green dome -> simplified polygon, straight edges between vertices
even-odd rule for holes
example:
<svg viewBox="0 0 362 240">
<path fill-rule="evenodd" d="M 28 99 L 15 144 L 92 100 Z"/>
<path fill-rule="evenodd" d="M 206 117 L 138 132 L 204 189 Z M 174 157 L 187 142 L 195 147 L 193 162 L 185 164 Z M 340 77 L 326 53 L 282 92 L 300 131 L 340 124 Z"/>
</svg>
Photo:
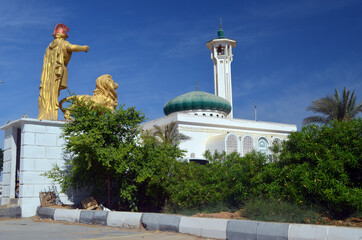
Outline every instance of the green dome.
<svg viewBox="0 0 362 240">
<path fill-rule="evenodd" d="M 184 111 L 191 110 L 211 110 L 220 111 L 229 114 L 231 111 L 231 104 L 225 99 L 209 93 L 200 91 L 194 91 L 179 96 L 167 102 L 164 107 L 164 112 L 166 116 L 174 112 Z"/>
</svg>

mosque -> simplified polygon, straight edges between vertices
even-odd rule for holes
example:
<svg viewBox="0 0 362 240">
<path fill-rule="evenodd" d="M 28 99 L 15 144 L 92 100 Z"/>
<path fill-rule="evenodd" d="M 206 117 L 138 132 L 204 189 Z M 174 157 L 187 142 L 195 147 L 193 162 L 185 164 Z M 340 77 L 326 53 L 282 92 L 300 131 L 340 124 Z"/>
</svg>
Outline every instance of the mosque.
<svg viewBox="0 0 362 240">
<path fill-rule="evenodd" d="M 281 141 L 287 138 L 290 133 L 297 130 L 297 125 L 239 119 L 233 118 L 233 107 L 231 73 L 231 64 L 233 60 L 233 55 L 232 50 L 236 45 L 236 41 L 225 37 L 221 25 L 218 33 L 218 37 L 207 42 L 206 46 L 210 50 L 214 68 L 214 87 L 215 93 L 213 94 L 196 90 L 183 94 L 170 100 L 165 104 L 163 109 L 166 116 L 161 118 L 143 123 L 142 126 L 144 130 L 153 131 L 155 125 L 164 127 L 172 122 L 176 122 L 178 132 L 190 137 L 191 138 L 180 143 L 180 148 L 186 150 L 186 158 L 190 161 L 200 161 L 204 160 L 204 154 L 206 150 L 230 153 L 235 152 L 239 153 L 243 156 L 253 150 L 259 151 L 268 155 L 270 151 L 269 148 L 274 141 Z"/>
</svg>

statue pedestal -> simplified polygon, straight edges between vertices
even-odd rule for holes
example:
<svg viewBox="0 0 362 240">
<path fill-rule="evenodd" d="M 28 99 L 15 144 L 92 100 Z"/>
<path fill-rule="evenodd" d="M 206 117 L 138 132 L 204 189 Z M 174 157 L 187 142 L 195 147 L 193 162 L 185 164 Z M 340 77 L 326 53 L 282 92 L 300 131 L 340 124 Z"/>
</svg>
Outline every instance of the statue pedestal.
<svg viewBox="0 0 362 240">
<path fill-rule="evenodd" d="M 58 121 L 52 121 L 24 118 L 11 122 L 0 128 L 5 131 L 3 176 L 2 187 L 2 198 L 1 205 L 9 204 L 17 198 L 22 211 L 22 217 L 28 217 L 36 215 L 36 208 L 40 205 L 39 192 L 53 191 L 59 194 L 60 201 L 65 204 L 78 204 L 86 195 L 80 193 L 70 192 L 66 194 L 60 194 L 60 186 L 41 174 L 52 169 L 55 164 L 62 168 L 64 165 L 63 146 L 64 140 L 60 136 L 62 131 L 61 126 L 65 123 Z"/>
</svg>

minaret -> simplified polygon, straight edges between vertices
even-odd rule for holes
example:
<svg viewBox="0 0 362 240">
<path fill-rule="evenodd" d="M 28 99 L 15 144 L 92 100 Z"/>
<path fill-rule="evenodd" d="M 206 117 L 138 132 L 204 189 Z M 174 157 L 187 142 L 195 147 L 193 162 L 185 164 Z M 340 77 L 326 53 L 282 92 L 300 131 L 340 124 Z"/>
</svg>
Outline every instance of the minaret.
<svg viewBox="0 0 362 240">
<path fill-rule="evenodd" d="M 214 64 L 214 81 L 215 95 L 219 96 L 229 101 L 233 108 L 232 98 L 231 70 L 231 63 L 233 59 L 232 48 L 236 46 L 236 40 L 229 39 L 224 36 L 224 32 L 222 28 L 222 24 L 220 19 L 220 28 L 218 31 L 218 38 L 210 40 L 207 44 L 207 48 L 211 50 L 211 58 Z M 232 108 L 230 114 L 226 117 L 233 118 L 233 110 Z"/>
</svg>

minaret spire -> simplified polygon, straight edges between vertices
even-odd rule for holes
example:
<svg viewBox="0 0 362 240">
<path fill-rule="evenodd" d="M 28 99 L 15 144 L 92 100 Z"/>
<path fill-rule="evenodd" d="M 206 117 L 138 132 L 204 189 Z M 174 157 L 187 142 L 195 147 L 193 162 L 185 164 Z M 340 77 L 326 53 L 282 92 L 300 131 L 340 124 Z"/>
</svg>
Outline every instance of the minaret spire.
<svg viewBox="0 0 362 240">
<path fill-rule="evenodd" d="M 223 98 L 230 102 L 231 106 L 233 106 L 232 99 L 231 69 L 231 63 L 233 60 L 232 48 L 236 46 L 236 41 L 231 39 L 226 38 L 224 35 L 224 31 L 222 28 L 222 20 L 220 17 L 220 27 L 218 31 L 218 37 L 212 40 L 207 43 L 207 48 L 211 50 L 211 58 L 213 62 L 214 66 L 214 79 L 215 95 Z M 233 111 L 232 109 L 227 118 L 233 118 Z"/>
</svg>

